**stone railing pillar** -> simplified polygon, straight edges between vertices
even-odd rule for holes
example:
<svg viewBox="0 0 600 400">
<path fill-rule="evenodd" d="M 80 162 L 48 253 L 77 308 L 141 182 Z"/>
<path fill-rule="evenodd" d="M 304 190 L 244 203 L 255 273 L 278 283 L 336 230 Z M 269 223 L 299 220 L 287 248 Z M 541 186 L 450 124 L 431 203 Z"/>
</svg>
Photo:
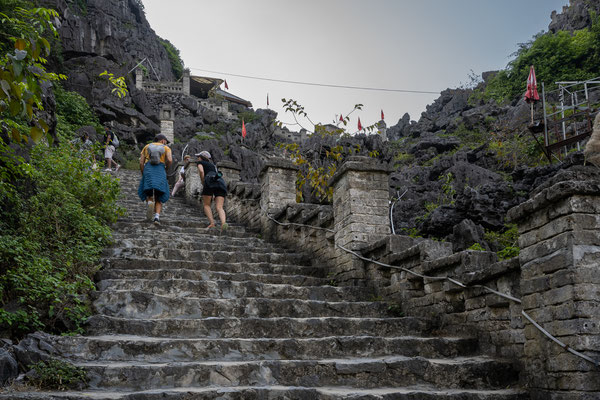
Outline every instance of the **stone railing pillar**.
<svg viewBox="0 0 600 400">
<path fill-rule="evenodd" d="M 262 210 L 270 214 L 291 203 L 296 203 L 296 176 L 298 168 L 292 161 L 286 159 L 272 158 L 265 163 L 260 173 L 261 194 L 260 205 Z M 263 237 L 268 238 L 272 236 L 273 228 L 274 223 L 262 214 L 261 219 L 261 229 Z"/>
<path fill-rule="evenodd" d="M 389 219 L 389 167 L 379 163 L 374 158 L 354 156 L 347 159 L 336 172 L 330 183 L 333 187 L 334 239 L 336 245 L 352 250 L 356 250 L 391 234 Z M 365 278 L 365 270 L 362 262 L 353 256 L 337 248 L 338 256 L 335 262 L 335 272 L 337 281 L 347 285 L 353 285 L 356 281 Z"/>
<path fill-rule="evenodd" d="M 189 96 L 191 92 L 190 91 L 190 70 L 186 68 L 183 72 L 182 81 L 182 88 L 183 94 L 187 95 Z"/>
<path fill-rule="evenodd" d="M 240 174 L 241 168 L 235 163 L 231 161 L 222 161 L 217 163 L 217 168 L 218 166 L 219 171 L 223 173 L 223 177 L 226 183 L 230 184 L 231 183 L 240 181 Z"/>
<path fill-rule="evenodd" d="M 203 186 L 197 167 L 198 163 L 195 161 L 191 161 L 185 171 L 185 199 L 188 204 L 197 204 L 199 196 L 202 190 Z"/>
<path fill-rule="evenodd" d="M 522 309 L 546 330 L 571 348 L 598 360 L 600 356 L 600 188 L 598 173 L 593 179 L 582 180 L 582 172 L 589 169 L 577 167 L 579 171 L 563 171 L 534 195 L 531 199 L 509 211 L 508 219 L 518 224 L 520 236 L 519 240 L 520 252 Z M 600 371 L 590 363 L 570 353 L 546 337 L 528 321 L 524 319 L 525 329 L 524 359 L 522 363 L 524 369 L 523 379 L 531 394 L 532 400 L 551 399 L 590 399 L 600 395 Z"/>
<path fill-rule="evenodd" d="M 135 70 L 136 76 L 135 84 L 137 89 L 142 90 L 143 88 L 143 70 L 140 68 L 138 68 Z"/>
</svg>

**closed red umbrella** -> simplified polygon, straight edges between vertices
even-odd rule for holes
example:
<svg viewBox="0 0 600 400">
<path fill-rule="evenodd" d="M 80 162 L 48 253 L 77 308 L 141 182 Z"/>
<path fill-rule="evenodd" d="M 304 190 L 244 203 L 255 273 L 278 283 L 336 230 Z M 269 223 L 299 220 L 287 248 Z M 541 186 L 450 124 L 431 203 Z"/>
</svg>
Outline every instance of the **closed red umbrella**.
<svg viewBox="0 0 600 400">
<path fill-rule="evenodd" d="M 527 90 L 525 96 L 525 100 L 529 103 L 539 101 L 540 99 L 537 89 L 537 82 L 533 64 L 530 68 L 530 72 L 527 81 Z"/>
<path fill-rule="evenodd" d="M 540 100 L 540 98 L 537 89 L 537 82 L 535 74 L 534 66 L 531 64 L 529 75 L 527 81 L 527 90 L 525 94 L 525 101 L 531 104 L 531 123 L 534 124 L 534 103 Z"/>
</svg>

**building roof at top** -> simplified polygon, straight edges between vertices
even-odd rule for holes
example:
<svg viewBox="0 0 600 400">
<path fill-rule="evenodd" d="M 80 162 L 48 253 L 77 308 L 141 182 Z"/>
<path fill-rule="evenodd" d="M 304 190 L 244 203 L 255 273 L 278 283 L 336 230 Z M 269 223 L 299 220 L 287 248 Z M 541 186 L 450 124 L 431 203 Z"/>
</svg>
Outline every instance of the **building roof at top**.
<svg viewBox="0 0 600 400">
<path fill-rule="evenodd" d="M 190 76 L 190 94 L 196 97 L 204 99 L 209 98 L 209 92 L 214 89 L 215 94 L 223 96 L 226 100 L 243 105 L 250 108 L 253 104 L 250 101 L 243 99 L 230 93 L 220 89 L 219 87 L 224 81 L 223 79 L 197 76 Z"/>
<path fill-rule="evenodd" d="M 215 92 L 217 95 L 221 95 L 222 96 L 229 101 L 244 105 L 245 106 L 249 108 L 252 107 L 252 103 L 249 101 L 241 98 L 223 90 L 219 88 L 217 88 Z"/>
</svg>

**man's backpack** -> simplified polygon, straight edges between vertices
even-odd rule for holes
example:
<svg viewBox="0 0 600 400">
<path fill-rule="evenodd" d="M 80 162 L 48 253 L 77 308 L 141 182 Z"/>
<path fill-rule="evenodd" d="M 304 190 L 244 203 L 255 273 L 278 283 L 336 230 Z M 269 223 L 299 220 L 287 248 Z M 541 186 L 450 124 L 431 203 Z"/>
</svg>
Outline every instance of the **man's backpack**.
<svg viewBox="0 0 600 400">
<path fill-rule="evenodd" d="M 165 146 L 161 144 L 155 144 L 153 143 L 149 145 L 147 150 L 148 152 L 150 164 L 155 165 L 157 165 L 161 163 L 161 157 L 165 152 Z"/>
<path fill-rule="evenodd" d="M 115 148 L 118 147 L 119 147 L 119 140 L 116 134 L 113 131 L 112 136 L 112 144 Z"/>
</svg>

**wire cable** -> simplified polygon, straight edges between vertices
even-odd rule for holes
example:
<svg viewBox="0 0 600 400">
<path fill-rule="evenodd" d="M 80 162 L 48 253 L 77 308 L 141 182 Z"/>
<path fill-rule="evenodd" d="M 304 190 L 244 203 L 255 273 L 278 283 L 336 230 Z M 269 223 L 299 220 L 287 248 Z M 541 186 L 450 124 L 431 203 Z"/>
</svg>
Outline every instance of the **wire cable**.
<svg viewBox="0 0 600 400">
<path fill-rule="evenodd" d="M 368 87 L 364 87 L 344 85 L 339 85 L 319 83 L 287 80 L 252 76 L 229 73 L 190 67 L 190 69 L 199 71 L 225 75 L 258 80 L 293 84 L 302 85 L 324 87 L 339 88 L 348 89 L 363 90 L 376 91 L 393 92 L 419 94 L 432 94 L 439 95 L 441 92 L 431 91 L 412 90 L 402 89 L 392 89 Z"/>
</svg>

